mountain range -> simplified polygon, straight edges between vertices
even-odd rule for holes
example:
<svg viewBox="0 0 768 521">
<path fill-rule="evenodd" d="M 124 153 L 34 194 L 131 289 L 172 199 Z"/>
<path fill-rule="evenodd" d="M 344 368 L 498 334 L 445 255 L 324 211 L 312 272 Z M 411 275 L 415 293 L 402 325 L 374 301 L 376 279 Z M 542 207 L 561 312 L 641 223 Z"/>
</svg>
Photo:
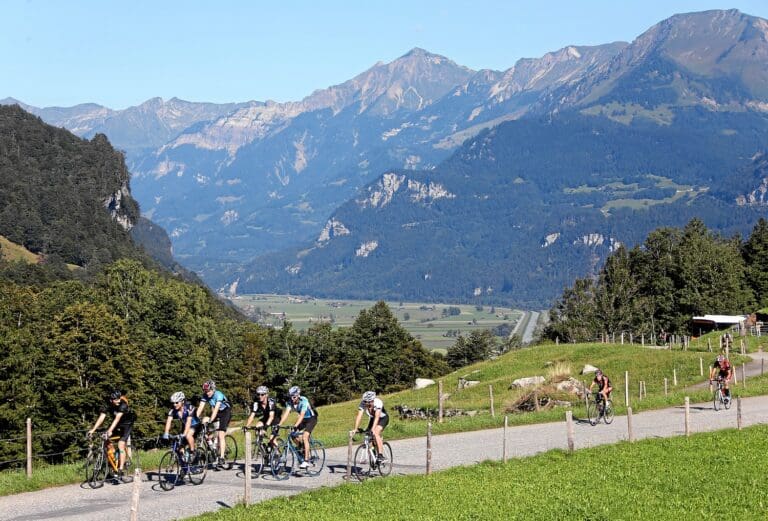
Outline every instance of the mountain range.
<svg viewBox="0 0 768 521">
<path fill-rule="evenodd" d="M 679 224 L 696 215 L 724 233 L 745 232 L 765 209 L 765 159 L 768 106 L 768 21 L 731 10 L 676 15 L 654 26 L 634 40 L 590 47 L 571 46 L 535 59 L 520 60 L 506 71 L 472 70 L 418 48 L 388 64 L 379 63 L 352 79 L 291 103 L 260 102 L 220 105 L 156 99 L 120 112 L 89 104 L 66 109 L 24 107 L 46 120 L 86 136 L 103 131 L 126 155 L 133 177 L 132 191 L 146 215 L 170 231 L 176 256 L 212 285 L 235 291 L 297 291 L 338 296 L 505 301 L 529 306 L 544 305 L 576 276 L 584 276 L 620 244 L 635 244 L 653 227 Z"/>
</svg>

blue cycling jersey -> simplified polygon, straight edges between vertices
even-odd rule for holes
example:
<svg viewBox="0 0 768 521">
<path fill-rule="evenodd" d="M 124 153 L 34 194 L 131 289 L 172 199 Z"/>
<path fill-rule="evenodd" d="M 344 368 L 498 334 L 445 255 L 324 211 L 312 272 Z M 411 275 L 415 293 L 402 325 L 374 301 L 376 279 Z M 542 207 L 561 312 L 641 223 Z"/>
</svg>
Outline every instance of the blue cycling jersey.
<svg viewBox="0 0 768 521">
<path fill-rule="evenodd" d="M 181 421 L 183 425 L 186 425 L 186 421 L 190 416 L 192 418 L 191 422 L 191 426 L 196 426 L 200 421 L 196 414 L 196 408 L 190 403 L 185 401 L 181 409 L 177 410 L 174 408 L 169 411 L 168 416 Z"/>
<path fill-rule="evenodd" d="M 218 410 L 222 411 L 230 407 L 230 405 L 226 397 L 220 390 L 216 390 L 209 398 L 204 395 L 201 397 L 201 401 L 206 403 L 210 405 L 213 410 L 217 403 L 221 404 Z"/>
<path fill-rule="evenodd" d="M 290 399 L 286 403 L 286 407 L 300 414 L 306 419 L 310 418 L 316 415 L 311 406 L 308 399 L 302 395 L 297 403 L 295 405 Z"/>
</svg>

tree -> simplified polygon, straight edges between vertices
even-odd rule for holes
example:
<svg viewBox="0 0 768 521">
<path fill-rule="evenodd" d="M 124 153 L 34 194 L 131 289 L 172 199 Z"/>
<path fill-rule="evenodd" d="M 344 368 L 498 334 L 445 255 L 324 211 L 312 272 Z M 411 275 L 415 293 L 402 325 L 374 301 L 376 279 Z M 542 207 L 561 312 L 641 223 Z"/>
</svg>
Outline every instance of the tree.
<svg viewBox="0 0 768 521">
<path fill-rule="evenodd" d="M 490 330 L 484 330 L 480 331 L 474 331 L 466 338 L 460 335 L 455 344 L 448 349 L 446 356 L 447 363 L 454 369 L 461 367 L 480 361 L 488 359 L 491 353 L 496 348 L 496 339 Z"/>
<path fill-rule="evenodd" d="M 747 283 L 754 293 L 755 298 L 757 305 L 761 308 L 768 306 L 768 221 L 761 217 L 753 229 L 751 235 L 744 245 L 742 251 L 745 264 L 745 274 Z"/>
<path fill-rule="evenodd" d="M 595 285 L 593 280 L 588 278 L 577 278 L 572 288 L 566 288 L 562 295 L 556 302 L 550 313 L 551 322 L 545 331 L 545 335 L 553 339 L 558 338 L 563 341 L 570 342 L 577 342 L 593 340 L 602 326 L 597 320 L 595 300 Z"/>
</svg>

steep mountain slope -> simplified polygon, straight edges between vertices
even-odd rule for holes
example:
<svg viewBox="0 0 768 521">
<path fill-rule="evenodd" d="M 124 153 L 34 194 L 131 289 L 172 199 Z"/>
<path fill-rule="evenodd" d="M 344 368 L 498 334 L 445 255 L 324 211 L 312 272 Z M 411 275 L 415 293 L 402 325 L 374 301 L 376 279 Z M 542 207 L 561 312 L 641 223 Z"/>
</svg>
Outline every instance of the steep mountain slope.
<svg viewBox="0 0 768 521">
<path fill-rule="evenodd" d="M 448 156 L 462 141 L 501 121 L 522 116 L 543 91 L 568 82 L 609 59 L 626 45 L 620 43 L 596 47 L 570 47 L 535 60 L 522 60 L 507 72 L 472 71 L 445 58 L 417 48 L 391 63 L 377 65 L 345 83 L 316 92 L 299 103 L 256 105 L 184 133 L 137 166 L 136 193 L 153 219 L 170 229 L 177 255 L 215 285 L 223 265 L 237 265 L 259 253 L 292 244 L 318 233 L 330 212 L 387 168 L 432 168 Z"/>
<path fill-rule="evenodd" d="M 347 296 L 429 300 L 443 298 L 512 303 L 523 306 L 544 306 L 575 278 L 593 271 L 606 254 L 621 243 L 635 244 L 651 230 L 664 225 L 682 225 L 696 215 L 724 233 L 747 232 L 767 207 L 758 205 L 736 205 L 744 187 L 731 182 L 756 171 L 754 153 L 767 145 L 768 120 L 759 114 L 724 114 L 696 109 L 679 110 L 674 124 L 660 127 L 640 120 L 626 125 L 600 117 L 569 114 L 552 120 L 507 122 L 465 144 L 460 152 L 433 171 L 391 171 L 367 188 L 363 195 L 338 208 L 314 243 L 303 248 L 262 257 L 231 279 L 237 292 L 291 292 L 336 297 Z M 759 189 L 763 180 L 753 176 L 752 189 Z"/>
</svg>

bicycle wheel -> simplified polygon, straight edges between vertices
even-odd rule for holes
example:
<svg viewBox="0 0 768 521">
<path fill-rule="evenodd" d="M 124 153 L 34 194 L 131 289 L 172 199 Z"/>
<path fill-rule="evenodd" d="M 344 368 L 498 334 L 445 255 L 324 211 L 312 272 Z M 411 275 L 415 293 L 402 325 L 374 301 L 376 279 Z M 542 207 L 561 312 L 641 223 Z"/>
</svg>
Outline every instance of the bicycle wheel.
<svg viewBox="0 0 768 521">
<path fill-rule="evenodd" d="M 224 458 L 225 462 L 224 467 L 227 470 L 231 470 L 236 462 L 238 455 L 238 448 L 237 443 L 235 439 L 232 435 L 226 435 L 225 440 L 225 447 Z"/>
<path fill-rule="evenodd" d="M 352 472 L 359 481 L 362 481 L 367 478 L 370 477 L 374 463 L 370 457 L 370 453 L 363 444 L 359 446 L 356 450 L 353 462 L 352 463 Z"/>
<path fill-rule="evenodd" d="M 731 405 L 732 399 L 730 396 L 724 396 L 723 398 L 723 402 L 725 409 L 729 409 Z"/>
<path fill-rule="evenodd" d="M 270 466 L 272 475 L 278 480 L 284 480 L 288 478 L 293 469 L 294 463 L 293 453 L 284 440 L 280 440 L 277 447 L 273 449 L 270 458 Z"/>
<path fill-rule="evenodd" d="M 714 411 L 718 411 L 722 402 L 722 393 L 720 389 L 716 389 L 713 394 L 713 399 Z"/>
<path fill-rule="evenodd" d="M 322 471 L 325 461 L 325 449 L 323 444 L 320 440 L 314 439 L 310 439 L 310 467 L 306 468 L 306 473 L 310 476 L 316 476 Z"/>
<path fill-rule="evenodd" d="M 206 476 L 208 459 L 207 461 L 207 454 L 205 450 L 198 447 L 194 452 L 190 454 L 191 460 L 186 467 L 190 482 L 194 485 L 198 485 L 202 483 Z"/>
<path fill-rule="evenodd" d="M 612 405 L 612 401 L 608 400 L 605 404 L 603 412 L 603 418 L 606 424 L 611 424 L 614 418 L 614 411 Z"/>
<path fill-rule="evenodd" d="M 161 459 L 158 471 L 158 477 L 159 483 L 162 489 L 168 491 L 172 490 L 175 486 L 181 482 L 181 469 L 177 455 L 174 451 L 171 450 L 165 453 Z"/>
<path fill-rule="evenodd" d="M 597 404 L 594 400 L 589 400 L 587 407 L 587 415 L 589 423 L 593 426 L 597 424 L 598 418 L 598 413 Z"/>
<path fill-rule="evenodd" d="M 106 479 L 107 471 L 107 463 L 103 452 L 100 451 L 93 454 L 92 457 L 86 460 L 86 480 L 91 488 L 99 488 L 103 486 Z"/>
<path fill-rule="evenodd" d="M 388 442 L 383 442 L 383 450 L 382 452 L 385 457 L 386 458 L 377 464 L 378 471 L 381 476 L 387 476 L 391 473 L 393 462 L 393 456 L 391 447 Z"/>
<path fill-rule="evenodd" d="M 257 476 L 261 474 L 265 471 L 265 467 L 269 464 L 269 455 L 266 450 L 264 444 L 255 444 L 253 448 L 251 461 L 252 463 L 252 470 Z"/>
</svg>

